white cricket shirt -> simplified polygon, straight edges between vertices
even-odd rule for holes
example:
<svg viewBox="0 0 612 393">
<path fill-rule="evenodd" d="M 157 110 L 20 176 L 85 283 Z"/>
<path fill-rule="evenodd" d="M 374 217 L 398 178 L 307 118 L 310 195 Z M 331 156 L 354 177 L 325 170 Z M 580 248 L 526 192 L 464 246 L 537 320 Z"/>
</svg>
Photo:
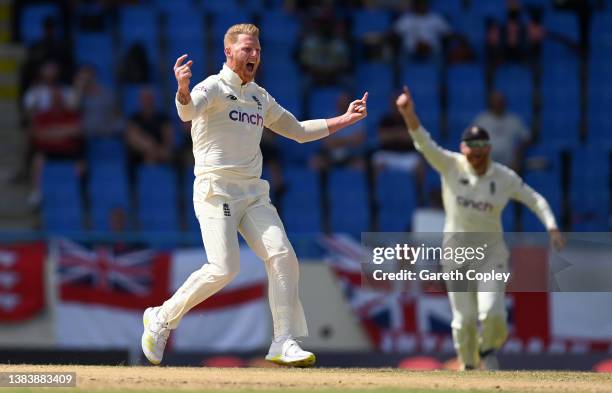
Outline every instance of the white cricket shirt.
<svg viewBox="0 0 612 393">
<path fill-rule="evenodd" d="M 241 78 L 225 64 L 218 74 L 210 76 L 193 88 L 191 92 L 192 103 L 183 106 L 176 99 L 176 104 L 179 115 L 183 121 L 192 121 L 191 135 L 193 143 L 193 152 L 195 160 L 195 175 L 213 174 L 237 180 L 259 178 L 262 170 L 262 157 L 260 149 L 260 143 L 263 127 L 275 122 L 285 111 L 268 92 L 254 82 L 243 84 Z"/>
<path fill-rule="evenodd" d="M 514 199 L 528 206 L 538 217 L 548 230 L 557 228 L 556 221 L 548 203 L 542 196 L 526 184 L 522 180 L 512 169 L 498 163 L 491 162 L 487 171 L 484 175 L 478 176 L 465 157 L 461 154 L 449 151 L 438 146 L 423 127 L 411 132 L 415 147 L 422 153 L 430 164 L 440 173 L 442 180 L 442 190 L 443 202 L 446 214 L 444 232 L 502 232 L 501 214 L 510 199 Z"/>
</svg>

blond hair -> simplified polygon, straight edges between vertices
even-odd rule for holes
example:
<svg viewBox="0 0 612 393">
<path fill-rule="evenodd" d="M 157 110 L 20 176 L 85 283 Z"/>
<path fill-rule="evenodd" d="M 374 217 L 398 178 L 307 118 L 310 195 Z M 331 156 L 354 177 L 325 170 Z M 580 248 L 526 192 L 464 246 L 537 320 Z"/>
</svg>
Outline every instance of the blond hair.
<svg viewBox="0 0 612 393">
<path fill-rule="evenodd" d="M 240 34 L 246 34 L 254 36 L 259 38 L 259 28 L 252 24 L 237 24 L 230 27 L 225 34 L 224 39 L 224 47 L 228 47 L 233 44 L 237 41 L 237 36 Z"/>
</svg>

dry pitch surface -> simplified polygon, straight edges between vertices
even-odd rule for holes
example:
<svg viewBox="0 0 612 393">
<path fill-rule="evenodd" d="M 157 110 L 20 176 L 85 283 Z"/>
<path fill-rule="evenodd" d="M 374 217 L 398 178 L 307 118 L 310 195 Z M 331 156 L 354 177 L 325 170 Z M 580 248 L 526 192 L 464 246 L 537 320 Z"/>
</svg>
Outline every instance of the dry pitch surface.
<svg viewBox="0 0 612 393">
<path fill-rule="evenodd" d="M 484 372 L 480 371 L 465 373 L 446 371 L 421 372 L 386 369 L 342 369 L 218 368 L 123 367 L 75 366 L 0 365 L 0 372 L 31 372 L 72 371 L 77 373 L 77 388 L 0 388 L 0 393 L 9 392 L 21 393 L 39 391 L 64 392 L 172 392 L 181 390 L 211 392 L 264 391 L 279 392 L 405 392 L 414 393 L 465 392 L 556 392 L 578 393 L 587 392 L 612 393 L 612 374 L 579 373 L 575 372 Z"/>
</svg>

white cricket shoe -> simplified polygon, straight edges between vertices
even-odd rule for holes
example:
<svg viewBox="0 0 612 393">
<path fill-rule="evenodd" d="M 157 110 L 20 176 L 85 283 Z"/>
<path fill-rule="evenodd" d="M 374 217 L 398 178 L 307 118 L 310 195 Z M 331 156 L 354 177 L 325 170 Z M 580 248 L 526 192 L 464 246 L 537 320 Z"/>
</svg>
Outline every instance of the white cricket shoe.
<svg viewBox="0 0 612 393">
<path fill-rule="evenodd" d="M 488 353 L 484 354 L 481 358 L 481 363 L 484 370 L 494 371 L 500 369 L 499 362 L 497 357 L 495 351 L 488 351 Z"/>
<path fill-rule="evenodd" d="M 144 354 L 151 364 L 158 365 L 161 363 L 164 351 L 170 332 L 170 330 L 166 324 L 158 320 L 157 313 L 159 307 L 150 307 L 145 310 L 143 317 L 144 330 L 141 340 L 141 345 Z"/>
<path fill-rule="evenodd" d="M 287 338 L 286 340 L 278 342 L 273 341 L 271 345 L 268 353 L 264 359 L 266 360 L 279 365 L 294 367 L 301 367 L 305 368 L 314 366 L 316 359 L 315 355 L 313 353 L 303 350 L 294 338 Z"/>
</svg>

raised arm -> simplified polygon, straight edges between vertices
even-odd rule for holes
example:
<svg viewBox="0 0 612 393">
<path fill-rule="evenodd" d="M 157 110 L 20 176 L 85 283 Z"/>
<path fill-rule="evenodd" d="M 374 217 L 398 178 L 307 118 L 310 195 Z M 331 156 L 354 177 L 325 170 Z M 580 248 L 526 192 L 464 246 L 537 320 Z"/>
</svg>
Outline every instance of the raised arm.
<svg viewBox="0 0 612 393">
<path fill-rule="evenodd" d="M 174 66 L 174 71 L 178 86 L 175 101 L 178 114 L 181 120 L 185 122 L 193 120 L 201 111 L 208 101 L 208 97 L 209 93 L 205 85 L 206 81 L 198 85 L 190 92 L 189 87 L 192 74 L 191 69 L 194 61 L 190 60 L 184 64 L 183 63 L 189 55 L 184 54 L 178 58 Z"/>
<path fill-rule="evenodd" d="M 326 119 L 309 120 L 300 122 L 289 112 L 285 110 L 270 96 L 270 108 L 267 114 L 265 124 L 271 130 L 283 136 L 301 143 L 309 142 L 323 138 L 336 132 L 363 119 L 367 116 L 367 100 L 368 94 L 367 91 L 361 99 L 351 102 L 345 113 L 337 117 Z"/>
<path fill-rule="evenodd" d="M 442 173 L 448 170 L 454 163 L 456 159 L 456 154 L 448 150 L 442 148 L 433 141 L 429 133 L 423 128 L 415 111 L 414 102 L 408 89 L 405 85 L 403 92 L 397 99 L 396 103 L 398 110 L 402 116 L 411 136 L 416 149 L 420 151 L 429 163 L 438 171 Z"/>
</svg>

